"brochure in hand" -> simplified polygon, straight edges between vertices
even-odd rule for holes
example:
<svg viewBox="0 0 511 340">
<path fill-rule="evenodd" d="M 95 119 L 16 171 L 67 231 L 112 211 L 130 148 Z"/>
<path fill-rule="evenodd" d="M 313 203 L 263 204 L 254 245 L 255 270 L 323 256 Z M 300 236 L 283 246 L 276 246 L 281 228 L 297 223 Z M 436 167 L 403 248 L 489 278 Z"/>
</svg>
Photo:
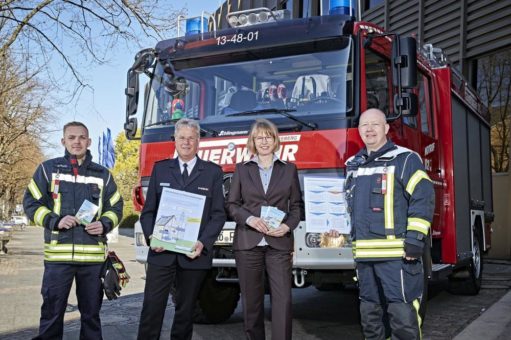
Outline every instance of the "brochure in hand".
<svg viewBox="0 0 511 340">
<path fill-rule="evenodd" d="M 283 220 L 286 214 L 286 213 L 273 206 L 262 206 L 261 209 L 261 217 L 267 224 L 270 228 L 275 229 L 279 227 Z"/>
<path fill-rule="evenodd" d="M 87 200 L 84 200 L 78 212 L 77 211 L 76 217 L 80 222 L 81 224 L 86 225 L 90 224 L 91 223 L 99 208 L 98 206 Z"/>
<path fill-rule="evenodd" d="M 205 196 L 168 188 L 163 188 L 150 244 L 151 247 L 161 247 L 170 251 L 187 254 L 192 252 L 197 241 L 206 197 Z"/>
</svg>

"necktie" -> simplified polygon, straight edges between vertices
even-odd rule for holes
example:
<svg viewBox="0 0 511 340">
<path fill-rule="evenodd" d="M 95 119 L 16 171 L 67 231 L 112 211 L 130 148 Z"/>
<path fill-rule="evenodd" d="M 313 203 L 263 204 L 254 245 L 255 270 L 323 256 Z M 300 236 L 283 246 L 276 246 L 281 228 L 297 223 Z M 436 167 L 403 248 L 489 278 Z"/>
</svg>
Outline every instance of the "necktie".
<svg viewBox="0 0 511 340">
<path fill-rule="evenodd" d="M 183 165 L 184 170 L 183 168 L 182 178 L 183 176 L 183 181 L 186 183 L 189 176 L 187 168 L 187 164 L 185 162 Z"/>
</svg>

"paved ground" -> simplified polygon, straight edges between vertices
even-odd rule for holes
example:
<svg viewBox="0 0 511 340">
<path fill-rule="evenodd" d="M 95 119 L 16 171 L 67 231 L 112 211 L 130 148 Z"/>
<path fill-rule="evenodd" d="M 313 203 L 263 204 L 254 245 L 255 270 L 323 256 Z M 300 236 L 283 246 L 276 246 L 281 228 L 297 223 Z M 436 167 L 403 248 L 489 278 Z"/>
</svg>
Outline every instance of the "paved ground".
<svg viewBox="0 0 511 340">
<path fill-rule="evenodd" d="M 28 227 L 25 231 L 15 232 L 14 239 L 7 245 L 9 250 L 7 255 L 0 256 L 0 339 L 28 339 L 36 335 L 42 300 L 40 293 L 40 289 L 43 270 L 43 253 L 42 230 L 36 227 Z M 138 323 L 138 318 L 140 313 L 142 294 L 144 283 L 144 267 L 134 261 L 134 255 L 133 238 L 120 235 L 118 243 L 112 244 L 110 248 L 117 252 L 121 259 L 125 259 L 125 265 L 132 278 L 129 284 L 122 292 L 121 298 L 115 301 L 104 300 L 102 311 L 105 339 L 135 339 L 133 330 Z M 73 288 L 68 303 L 68 311 L 65 316 L 65 339 L 79 339 L 79 315 Z M 119 331 L 126 331 L 126 337 L 119 337 Z M 131 230 L 125 230 L 126 232 L 134 232 Z M 168 309 L 173 310 L 170 304 Z"/>
<path fill-rule="evenodd" d="M 35 227 L 29 227 L 25 231 L 17 233 L 9 245 L 9 254 L 0 258 L 0 316 L 0 340 L 14 340 L 29 339 L 37 334 L 40 307 L 42 300 L 39 292 L 43 270 L 42 230 Z M 342 329 L 344 339 L 361 339 L 357 313 L 344 314 L 330 312 L 342 304 L 345 310 L 356 311 L 357 297 L 355 292 L 320 292 L 311 287 L 308 292 L 299 288 L 294 296 L 295 321 L 293 327 L 293 339 L 332 339 L 332 334 L 337 334 L 337 329 Z M 111 245 L 124 262 L 131 277 L 129 284 L 122 292 L 121 297 L 113 301 L 104 300 L 101 312 L 104 340 L 125 340 L 136 339 L 137 331 L 143 296 L 144 278 L 144 267 L 133 260 L 135 256 L 132 235 L 126 236 L 122 233 L 132 233 L 132 230 L 121 230 L 118 243 Z M 239 306 L 233 316 L 226 322 L 220 325 L 195 325 L 193 340 L 209 339 L 236 340 L 243 338 L 241 310 Z M 65 316 L 65 340 L 79 339 L 79 314 L 77 310 L 75 295 L 71 293 L 68 310 Z M 170 338 L 170 328 L 174 310 L 172 303 L 169 298 L 161 339 Z M 318 303 L 311 306 L 310 302 L 311 298 Z M 268 320 L 266 324 L 268 335 L 270 323 Z M 269 307 L 265 312 L 269 315 Z M 324 313 L 326 307 L 329 313 Z"/>
<path fill-rule="evenodd" d="M 452 297 L 443 290 L 431 301 L 449 300 L 454 311 L 445 316 L 445 308 L 441 302 L 431 303 L 425 325 L 425 339 L 450 339 L 457 334 L 455 340 L 494 339 L 511 339 L 511 291 L 499 299 L 507 290 L 511 267 L 509 261 L 491 261 L 485 270 L 490 281 L 486 281 L 487 288 L 501 291 L 500 295 L 488 293 L 488 289 L 484 290 L 476 297 Z M 42 253 L 42 229 L 34 227 L 30 227 L 23 231 L 16 232 L 14 238 L 8 245 L 9 253 L 0 257 L 0 339 L 11 340 L 28 339 L 36 335 L 41 301 L 39 292 L 43 270 Z M 318 292 L 312 288 L 308 292 L 304 289 L 293 291 L 294 309 L 293 339 L 361 339 L 357 313 L 347 312 L 355 310 L 356 296 L 353 292 Z M 134 261 L 132 230 L 121 230 L 119 241 L 111 246 L 124 261 L 131 278 L 129 285 L 123 290 L 120 299 L 113 301 L 104 300 L 102 311 L 102 321 L 105 340 L 116 339 L 128 340 L 136 337 L 144 284 L 144 267 Z M 242 339 L 242 318 L 239 308 L 230 320 L 220 325 L 194 325 L 194 340 L 211 339 Z M 467 328 L 467 321 L 458 323 L 458 329 L 448 337 L 439 325 L 447 323 L 455 324 L 456 318 L 467 309 L 481 308 L 475 303 L 476 299 L 493 299 L 487 303 L 488 309 L 483 309 L 473 317 L 474 321 Z M 69 301 L 68 311 L 65 317 L 65 339 L 79 339 L 79 314 L 77 310 L 75 297 L 72 292 Z M 169 300 L 163 331 L 162 338 L 169 338 L 170 324 L 174 309 Z M 469 301 L 474 301 L 474 307 L 470 305 Z M 316 302 L 311 305 L 311 298 Z"/>
</svg>

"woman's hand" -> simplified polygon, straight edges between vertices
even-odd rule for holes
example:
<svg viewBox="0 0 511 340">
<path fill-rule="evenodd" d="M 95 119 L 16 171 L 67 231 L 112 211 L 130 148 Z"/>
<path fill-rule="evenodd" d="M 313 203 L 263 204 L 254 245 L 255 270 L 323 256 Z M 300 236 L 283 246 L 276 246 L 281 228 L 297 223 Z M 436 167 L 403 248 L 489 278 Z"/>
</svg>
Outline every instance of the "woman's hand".
<svg viewBox="0 0 511 340">
<path fill-rule="evenodd" d="M 290 228 L 284 223 L 282 223 L 278 228 L 269 230 L 267 233 L 268 236 L 277 237 L 281 237 L 285 235 L 289 232 L 290 232 Z"/>
<path fill-rule="evenodd" d="M 268 226 L 264 220 L 258 217 L 253 216 L 248 219 L 247 224 L 254 229 L 260 232 L 260 233 L 267 234 L 269 229 Z"/>
</svg>

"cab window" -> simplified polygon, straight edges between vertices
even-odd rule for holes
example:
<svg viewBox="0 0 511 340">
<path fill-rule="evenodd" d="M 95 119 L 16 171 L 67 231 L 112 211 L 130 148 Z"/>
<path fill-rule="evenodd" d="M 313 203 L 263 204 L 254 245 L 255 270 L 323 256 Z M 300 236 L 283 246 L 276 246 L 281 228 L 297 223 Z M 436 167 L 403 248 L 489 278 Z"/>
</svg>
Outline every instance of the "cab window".
<svg viewBox="0 0 511 340">
<path fill-rule="evenodd" d="M 388 67 L 386 59 L 380 56 L 370 49 L 366 49 L 365 57 L 366 63 L 366 98 L 367 104 L 366 108 L 377 108 L 389 115 L 389 85 Z"/>
</svg>

